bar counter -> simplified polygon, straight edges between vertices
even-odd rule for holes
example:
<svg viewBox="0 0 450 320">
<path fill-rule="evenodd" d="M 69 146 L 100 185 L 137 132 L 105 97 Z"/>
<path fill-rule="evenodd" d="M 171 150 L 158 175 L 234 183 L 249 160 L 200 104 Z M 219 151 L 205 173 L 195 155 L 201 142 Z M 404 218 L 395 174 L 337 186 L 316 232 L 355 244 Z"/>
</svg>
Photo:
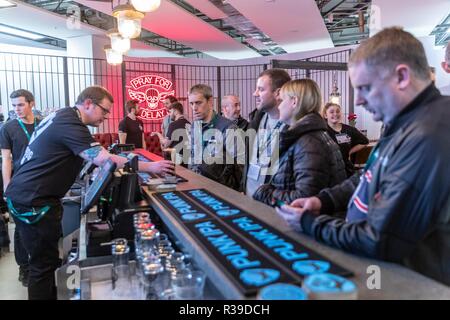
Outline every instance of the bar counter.
<svg viewBox="0 0 450 320">
<path fill-rule="evenodd" d="M 435 281 L 400 265 L 366 258 L 346 253 L 322 244 L 307 236 L 298 233 L 290 229 L 276 213 L 274 209 L 250 198 L 242 194 L 182 167 L 177 165 L 176 173 L 189 181 L 177 185 L 176 190 L 179 191 L 202 188 L 228 201 L 237 207 L 246 211 L 283 233 L 293 238 L 304 246 L 310 248 L 335 263 L 353 272 L 355 276 L 348 278 L 358 286 L 358 299 L 450 299 L 450 288 L 445 285 Z M 144 186 L 144 190 L 150 199 L 153 207 L 170 230 L 183 245 L 185 250 L 191 254 L 194 260 L 205 272 L 209 278 L 227 299 L 241 299 L 245 298 L 231 281 L 224 274 L 220 265 L 216 265 L 214 258 L 207 254 L 191 235 L 172 215 L 168 214 L 167 210 L 155 197 L 155 193 Z M 378 266 L 381 271 L 381 289 L 369 289 L 366 282 L 372 273 L 368 273 L 368 267 L 372 265 Z M 151 160 L 156 161 L 162 158 L 144 150 L 135 151 Z"/>
</svg>

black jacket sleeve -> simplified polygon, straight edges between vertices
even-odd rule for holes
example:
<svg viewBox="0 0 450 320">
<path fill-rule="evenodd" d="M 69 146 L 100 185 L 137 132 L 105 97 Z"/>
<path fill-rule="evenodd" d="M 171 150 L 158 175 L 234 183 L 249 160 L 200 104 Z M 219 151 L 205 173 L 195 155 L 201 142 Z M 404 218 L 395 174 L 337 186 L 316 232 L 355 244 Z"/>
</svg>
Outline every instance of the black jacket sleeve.
<svg viewBox="0 0 450 320">
<path fill-rule="evenodd" d="M 401 262 L 410 254 L 418 242 L 426 236 L 431 230 L 447 200 L 449 188 L 448 176 L 442 177 L 449 170 L 445 168 L 445 156 L 436 156 L 436 150 L 442 150 L 442 146 L 434 146 L 431 138 L 427 139 L 411 139 L 397 150 L 380 174 L 375 194 L 369 201 L 367 219 L 349 223 L 344 220 L 325 215 L 317 216 L 307 211 L 303 214 L 300 223 L 305 233 L 332 246 L 354 253 L 388 261 Z M 339 188 L 328 189 L 328 195 L 338 203 L 336 194 Z M 427 170 L 423 168 L 422 164 L 427 164 Z"/>
<path fill-rule="evenodd" d="M 289 203 L 296 199 L 313 196 L 317 194 L 323 189 L 329 186 L 330 174 L 331 169 L 326 151 L 318 142 L 321 140 L 313 139 L 306 135 L 299 139 L 295 146 L 287 151 L 290 155 L 288 159 L 293 164 L 293 172 L 283 172 L 279 174 L 293 174 L 295 179 L 295 189 L 285 190 L 277 188 L 272 184 L 265 184 L 258 188 L 253 197 L 257 200 L 271 205 L 273 197 Z"/>
<path fill-rule="evenodd" d="M 352 176 L 341 183 L 331 188 L 322 189 L 317 196 L 321 201 L 322 203 L 321 214 L 331 214 L 338 211 L 342 211 L 346 210 L 349 201 L 357 186 L 359 182 L 360 176 L 358 172 Z"/>
</svg>

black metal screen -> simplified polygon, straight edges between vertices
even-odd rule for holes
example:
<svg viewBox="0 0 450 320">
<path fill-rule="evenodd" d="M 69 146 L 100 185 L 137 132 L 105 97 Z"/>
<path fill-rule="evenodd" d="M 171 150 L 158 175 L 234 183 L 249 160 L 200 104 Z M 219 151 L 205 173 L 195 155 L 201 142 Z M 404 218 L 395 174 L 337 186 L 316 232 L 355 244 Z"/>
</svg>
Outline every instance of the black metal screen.
<svg viewBox="0 0 450 320">
<path fill-rule="evenodd" d="M 12 91 L 22 88 L 29 90 L 35 95 L 37 109 L 45 115 L 64 106 L 73 106 L 78 95 L 83 89 L 94 84 L 103 86 L 111 92 L 115 100 L 114 108 L 106 121 L 98 128 L 98 132 L 118 132 L 118 122 L 125 116 L 124 105 L 125 101 L 130 98 L 128 92 L 130 80 L 145 75 L 151 75 L 163 77 L 173 82 L 174 94 L 184 106 L 188 119 L 192 119 L 192 112 L 188 106 L 187 99 L 188 92 L 191 86 L 200 83 L 212 86 L 215 101 L 214 105 L 216 110 L 220 110 L 220 101 L 223 96 L 233 94 L 240 96 L 243 117 L 247 118 L 249 113 L 255 108 L 255 99 L 253 95 L 259 74 L 271 66 L 266 64 L 227 66 L 201 66 L 132 61 L 127 61 L 119 66 L 110 66 L 104 59 L 94 59 L 10 53 L 0 53 L 0 104 L 6 117 L 11 108 L 9 96 Z M 353 94 L 348 78 L 348 72 L 341 67 L 348 61 L 349 50 L 336 53 L 313 57 L 301 61 L 317 62 L 318 69 L 310 68 L 298 68 L 290 66 L 286 69 L 294 79 L 309 77 L 318 83 L 322 91 L 324 102 L 327 101 L 332 89 L 334 78 L 337 82 L 344 111 L 347 114 L 353 110 Z M 145 131 L 160 131 L 161 120 L 145 121 Z M 341 68 L 335 68 L 340 63 Z"/>
</svg>

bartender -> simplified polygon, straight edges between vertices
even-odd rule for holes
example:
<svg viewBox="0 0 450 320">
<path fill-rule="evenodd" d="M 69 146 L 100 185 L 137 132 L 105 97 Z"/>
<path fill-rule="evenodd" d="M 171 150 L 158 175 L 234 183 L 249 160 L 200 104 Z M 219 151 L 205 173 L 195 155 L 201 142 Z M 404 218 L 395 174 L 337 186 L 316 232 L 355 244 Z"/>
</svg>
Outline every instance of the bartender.
<svg viewBox="0 0 450 320">
<path fill-rule="evenodd" d="M 102 166 L 110 158 L 120 169 L 127 162 L 126 158 L 111 154 L 96 142 L 89 131 L 87 125 L 98 127 L 110 114 L 114 100 L 111 94 L 104 88 L 100 86 L 91 86 L 82 91 L 77 99 L 75 107 L 64 108 L 48 116 L 35 130 L 21 160 L 20 167 L 13 177 L 5 193 L 9 209 L 17 222 L 16 228 L 19 232 L 29 256 L 29 278 L 28 295 L 29 299 L 57 299 L 54 272 L 60 265 L 58 246 L 58 241 L 62 234 L 61 225 L 62 210 L 61 199 L 66 193 L 74 182 L 84 160 L 91 161 L 98 166 Z M 174 168 L 173 163 L 165 160 L 157 162 L 138 162 L 139 170 L 157 174 L 172 173 Z"/>
</svg>

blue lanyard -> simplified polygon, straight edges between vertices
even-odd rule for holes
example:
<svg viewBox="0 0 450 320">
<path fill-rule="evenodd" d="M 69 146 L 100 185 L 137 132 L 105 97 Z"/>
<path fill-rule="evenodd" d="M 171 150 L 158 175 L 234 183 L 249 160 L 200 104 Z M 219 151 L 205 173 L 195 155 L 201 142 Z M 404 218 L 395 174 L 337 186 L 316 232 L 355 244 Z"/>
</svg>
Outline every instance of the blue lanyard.
<svg viewBox="0 0 450 320">
<path fill-rule="evenodd" d="M 12 201 L 8 198 L 7 199 L 7 203 L 9 210 L 10 208 L 10 213 L 23 222 L 27 224 L 32 224 L 36 223 L 42 219 L 45 214 L 49 211 L 51 207 L 47 205 L 36 211 L 33 207 L 31 211 L 21 213 L 17 211 L 17 210 L 13 205 Z"/>
<path fill-rule="evenodd" d="M 19 124 L 23 130 L 26 135 L 26 136 L 29 142 L 30 141 L 31 137 L 29 133 L 21 119 L 17 119 L 19 123 Z M 34 118 L 34 122 L 33 133 L 36 126 L 36 118 Z"/>
<path fill-rule="evenodd" d="M 371 153 L 370 154 L 366 163 L 363 170 L 365 172 L 370 168 L 373 163 L 378 157 L 379 151 L 378 152 L 379 147 L 379 143 L 377 143 L 377 145 L 373 148 Z"/>
<path fill-rule="evenodd" d="M 274 128 L 270 130 L 269 134 L 264 142 L 263 140 L 262 143 L 258 145 L 258 150 L 265 150 L 271 142 L 272 138 L 272 133 L 274 132 L 281 127 L 282 123 L 281 121 L 278 121 L 274 127 Z M 265 127 L 266 127 L 268 120 L 268 116 L 269 118 L 268 114 L 267 116 L 264 128 Z M 259 137 L 258 138 L 259 140 Z"/>
</svg>

